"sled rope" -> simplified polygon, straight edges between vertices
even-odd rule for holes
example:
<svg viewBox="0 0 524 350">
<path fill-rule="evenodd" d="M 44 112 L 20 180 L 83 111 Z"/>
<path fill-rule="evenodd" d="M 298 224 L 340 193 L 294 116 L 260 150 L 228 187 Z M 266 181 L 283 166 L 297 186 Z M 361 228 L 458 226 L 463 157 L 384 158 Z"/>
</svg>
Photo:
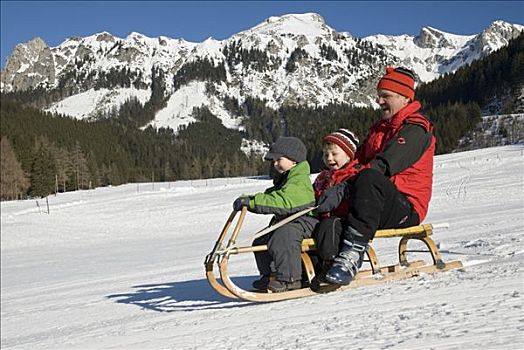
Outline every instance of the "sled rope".
<svg viewBox="0 0 524 350">
<path fill-rule="evenodd" d="M 296 213 L 280 221 L 275 224 L 264 229 L 263 229 L 255 234 L 251 239 L 251 241 L 252 241 L 266 234 L 271 232 L 292 221 L 317 208 L 319 206 L 314 206 L 316 207 L 310 207 Z"/>
<path fill-rule="evenodd" d="M 449 229 L 450 226 L 448 222 L 447 224 L 446 222 L 444 223 L 434 224 L 432 225 L 433 229 Z"/>
<path fill-rule="evenodd" d="M 278 222 L 261 230 L 256 233 L 248 240 L 242 241 L 242 245 L 245 244 L 252 243 L 256 239 L 267 234 L 300 217 L 317 208 L 318 206 L 309 207 L 289 216 Z M 219 253 L 230 253 L 238 248 L 238 243 L 236 242 L 227 248 L 219 251 Z"/>
</svg>

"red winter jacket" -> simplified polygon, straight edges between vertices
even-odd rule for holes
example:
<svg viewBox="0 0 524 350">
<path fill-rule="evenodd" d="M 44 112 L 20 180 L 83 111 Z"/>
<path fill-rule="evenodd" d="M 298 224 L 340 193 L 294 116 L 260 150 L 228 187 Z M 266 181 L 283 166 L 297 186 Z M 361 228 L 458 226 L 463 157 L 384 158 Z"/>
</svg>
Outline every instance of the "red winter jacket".
<svg viewBox="0 0 524 350">
<path fill-rule="evenodd" d="M 401 151 L 406 148 L 399 147 L 405 140 L 397 134 L 404 127 L 410 125 L 417 125 L 423 128 L 426 133 L 431 133 L 433 128 L 432 123 L 418 112 L 421 106 L 417 100 L 409 104 L 388 120 L 381 119 L 372 126 L 366 139 L 363 144 L 357 151 L 356 158 L 366 167 L 373 167 L 373 162 L 377 162 L 386 150 L 386 142 L 389 149 L 388 156 L 395 159 L 397 163 L 402 163 L 402 154 L 391 156 L 391 152 Z M 426 216 L 432 192 L 433 162 L 435 147 L 435 137 L 431 134 L 431 139 L 428 138 L 428 147 L 422 150 L 422 155 L 415 160 L 410 160 L 405 164 L 396 164 L 390 168 L 391 173 L 386 173 L 401 193 L 403 193 L 413 205 L 415 210 L 418 214 L 421 223 Z M 420 144 L 413 146 L 420 148 Z"/>
</svg>

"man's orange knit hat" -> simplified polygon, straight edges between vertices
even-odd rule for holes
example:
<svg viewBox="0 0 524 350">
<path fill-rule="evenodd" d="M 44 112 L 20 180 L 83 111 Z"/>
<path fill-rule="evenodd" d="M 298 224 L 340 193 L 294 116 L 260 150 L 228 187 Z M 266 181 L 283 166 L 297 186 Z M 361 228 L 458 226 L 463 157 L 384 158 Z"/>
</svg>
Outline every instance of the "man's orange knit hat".
<svg viewBox="0 0 524 350">
<path fill-rule="evenodd" d="M 380 80 L 377 86 L 377 89 L 389 90 L 414 100 L 415 92 L 414 88 L 415 82 L 415 77 L 413 72 L 407 69 L 401 67 L 397 68 L 389 67 L 386 69 L 386 73 Z"/>
</svg>

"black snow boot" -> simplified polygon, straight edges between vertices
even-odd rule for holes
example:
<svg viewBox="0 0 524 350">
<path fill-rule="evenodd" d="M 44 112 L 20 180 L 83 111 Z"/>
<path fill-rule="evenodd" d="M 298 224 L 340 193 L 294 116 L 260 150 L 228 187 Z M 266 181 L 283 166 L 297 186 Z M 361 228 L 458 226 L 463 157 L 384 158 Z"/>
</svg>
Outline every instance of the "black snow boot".
<svg viewBox="0 0 524 350">
<path fill-rule="evenodd" d="M 252 284 L 253 288 L 260 290 L 266 291 L 268 289 L 268 285 L 270 281 L 271 277 L 271 275 L 262 275 L 259 279 L 254 281 Z"/>
<path fill-rule="evenodd" d="M 302 288 L 302 282 L 300 281 L 295 281 L 291 282 L 281 281 L 274 279 L 275 280 L 270 280 L 269 285 L 268 283 L 267 289 L 273 292 L 278 293 Z"/>
<path fill-rule="evenodd" d="M 320 283 L 327 283 L 326 279 L 326 275 L 329 270 L 333 266 L 334 260 L 323 260 L 318 271 L 316 272 L 315 279 Z"/>
<path fill-rule="evenodd" d="M 335 259 L 333 265 L 326 274 L 325 280 L 330 283 L 342 285 L 348 285 L 357 273 L 362 264 L 363 256 L 366 251 L 368 243 L 355 240 L 355 237 L 361 236 L 356 230 L 349 226 L 344 233 L 344 239 L 342 248 L 338 255 Z"/>
</svg>

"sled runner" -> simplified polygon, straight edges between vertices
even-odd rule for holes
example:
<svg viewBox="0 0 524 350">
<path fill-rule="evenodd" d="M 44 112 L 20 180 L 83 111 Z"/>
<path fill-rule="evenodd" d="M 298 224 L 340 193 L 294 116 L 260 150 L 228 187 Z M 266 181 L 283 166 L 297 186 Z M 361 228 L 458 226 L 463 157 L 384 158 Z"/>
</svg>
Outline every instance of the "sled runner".
<svg viewBox="0 0 524 350">
<path fill-rule="evenodd" d="M 320 284 L 314 279 L 315 273 L 314 267 L 308 252 L 315 251 L 315 243 L 313 239 L 304 239 L 302 243 L 302 260 L 304 273 L 307 277 L 303 288 L 279 293 L 246 290 L 236 285 L 231 279 L 228 272 L 229 258 L 234 255 L 268 250 L 266 245 L 254 246 L 237 246 L 236 242 L 246 215 L 246 210 L 244 206 L 226 245 L 225 242 L 237 212 L 232 211 L 211 252 L 205 259 L 206 276 L 211 286 L 220 294 L 227 297 L 260 302 L 277 301 L 304 297 L 339 290 L 344 290 L 391 281 L 400 280 L 420 275 L 422 273 L 435 273 L 460 268 L 464 265 L 459 261 L 444 262 L 436 245 L 432 238 L 433 228 L 432 224 L 427 224 L 401 229 L 378 230 L 374 238 L 400 238 L 398 250 L 399 263 L 394 265 L 382 266 L 379 262 L 374 248 L 369 243 L 364 262 L 369 264 L 370 268 L 366 270 L 360 270 L 350 284 L 346 286 L 331 284 Z M 285 219 L 257 233 L 256 237 L 266 234 L 310 211 L 315 208 L 308 208 Z M 433 264 L 427 264 L 422 260 L 408 261 L 408 253 L 428 253 L 432 259 Z M 408 250 L 408 243 L 412 240 L 417 240 L 423 242 L 428 250 Z M 214 275 L 215 262 L 219 270 L 220 280 Z"/>
</svg>

